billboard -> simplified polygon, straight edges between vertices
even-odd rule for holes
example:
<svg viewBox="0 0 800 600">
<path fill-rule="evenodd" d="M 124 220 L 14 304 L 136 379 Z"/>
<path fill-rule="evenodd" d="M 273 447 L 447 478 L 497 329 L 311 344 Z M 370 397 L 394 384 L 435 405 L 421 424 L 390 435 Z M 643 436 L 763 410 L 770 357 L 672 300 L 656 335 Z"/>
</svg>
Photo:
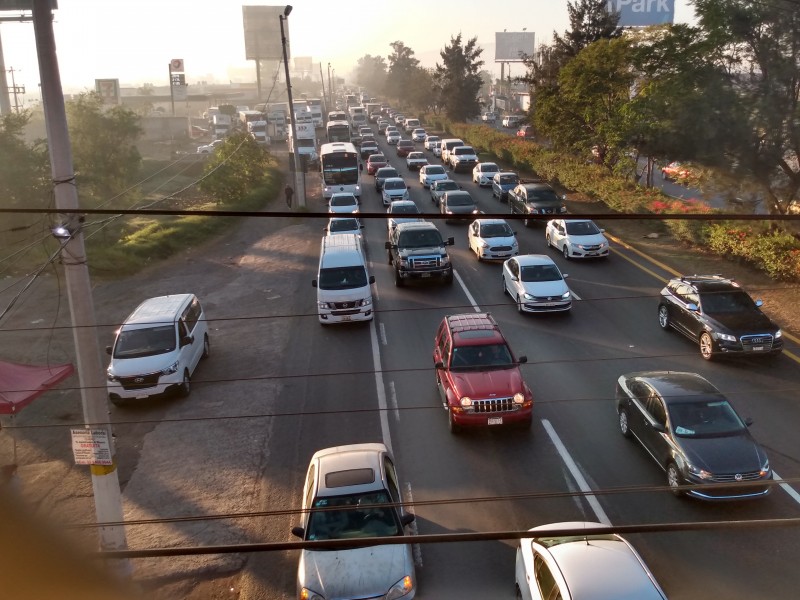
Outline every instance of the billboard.
<svg viewBox="0 0 800 600">
<path fill-rule="evenodd" d="M 95 79 L 95 90 L 102 98 L 104 104 L 119 104 L 120 102 L 119 79 Z"/>
<path fill-rule="evenodd" d="M 495 62 L 522 62 L 526 56 L 533 56 L 534 52 L 535 38 L 534 32 L 524 32 L 496 32 L 495 55 Z"/>
<path fill-rule="evenodd" d="M 279 17 L 284 13 L 285 5 L 280 6 L 242 6 L 246 60 L 258 60 L 267 59 L 282 60 L 283 56 Z M 291 56 L 290 51 L 288 22 L 284 22 L 284 31 L 287 42 L 287 57 Z"/>
<path fill-rule="evenodd" d="M 608 0 L 607 6 L 609 12 L 616 12 L 620 14 L 619 26 L 644 26 L 673 23 L 674 19 L 674 0 Z"/>
<path fill-rule="evenodd" d="M 306 75 L 310 73 L 312 68 L 312 57 L 305 56 L 303 57 L 294 57 L 294 70 L 303 74 Z"/>
</svg>

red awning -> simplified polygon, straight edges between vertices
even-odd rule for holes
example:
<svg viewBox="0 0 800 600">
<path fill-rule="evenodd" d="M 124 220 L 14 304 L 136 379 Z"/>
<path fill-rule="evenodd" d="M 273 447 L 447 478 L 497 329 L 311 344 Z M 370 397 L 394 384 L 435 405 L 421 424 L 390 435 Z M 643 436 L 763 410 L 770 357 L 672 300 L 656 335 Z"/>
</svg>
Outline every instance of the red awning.
<svg viewBox="0 0 800 600">
<path fill-rule="evenodd" d="M 73 364 L 67 364 L 43 366 L 26 365 L 0 361 L 0 414 L 15 414 L 44 392 L 58 384 L 74 372 Z"/>
</svg>

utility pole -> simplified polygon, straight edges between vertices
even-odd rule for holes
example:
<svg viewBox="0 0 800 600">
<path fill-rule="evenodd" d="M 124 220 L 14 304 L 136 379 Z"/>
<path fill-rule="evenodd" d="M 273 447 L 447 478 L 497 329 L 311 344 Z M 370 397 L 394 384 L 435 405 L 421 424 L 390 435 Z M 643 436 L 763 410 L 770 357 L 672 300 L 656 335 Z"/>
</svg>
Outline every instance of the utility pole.
<svg viewBox="0 0 800 600">
<path fill-rule="evenodd" d="M 284 28 L 284 22 L 288 17 L 292 10 L 292 5 L 287 5 L 283 14 L 279 16 L 283 57 L 285 71 L 288 101 L 288 109 L 290 121 L 290 132 L 292 139 L 292 152 L 290 155 L 290 169 L 293 170 L 295 182 L 295 198 L 297 198 L 297 207 L 306 207 L 305 188 L 305 178 L 302 170 L 303 166 L 300 159 L 297 142 L 296 119 L 293 103 L 292 90 L 288 62 L 287 43 Z"/>
<path fill-rule="evenodd" d="M 62 219 L 69 236 L 62 251 L 63 264 L 71 316 L 85 427 L 92 430 L 105 430 L 110 447 L 112 464 L 108 466 L 96 464 L 90 465 L 100 546 L 103 551 L 126 550 L 127 544 L 124 526 L 103 524 L 124 522 L 124 517 L 109 414 L 104 370 L 100 360 L 96 321 L 81 224 L 84 217 L 77 214 L 63 214 Z M 73 210 L 79 208 L 65 108 L 52 25 L 51 0 L 33 0 L 33 19 L 42 90 L 42 95 L 51 165 L 55 204 L 57 208 Z M 114 564 L 118 573 L 126 576 L 131 573 L 129 560 L 123 560 Z"/>
<path fill-rule="evenodd" d="M 12 86 L 8 89 L 13 93 L 14 97 L 14 104 L 15 112 L 19 113 L 20 109 L 20 106 L 18 98 L 18 93 L 24 96 L 25 92 L 25 86 L 17 86 L 15 82 L 14 73 L 15 71 L 13 67 L 7 70 L 11 75 L 12 82 Z"/>
<path fill-rule="evenodd" d="M 9 90 L 6 76 L 6 72 L 2 44 L 2 40 L 0 40 L 0 115 L 6 115 L 11 113 L 9 98 L 8 94 Z"/>
<path fill-rule="evenodd" d="M 325 113 L 326 115 L 329 110 L 327 106 L 328 102 L 325 90 L 325 81 L 322 70 L 321 63 L 319 63 L 320 76 L 322 85 L 322 92 L 323 100 L 325 104 Z M 323 123 L 325 120 L 325 116 L 323 114 Z"/>
<path fill-rule="evenodd" d="M 329 100 L 328 111 L 334 110 L 334 106 L 333 89 L 331 83 L 331 64 L 329 63 L 327 64 L 328 86 Z"/>
</svg>

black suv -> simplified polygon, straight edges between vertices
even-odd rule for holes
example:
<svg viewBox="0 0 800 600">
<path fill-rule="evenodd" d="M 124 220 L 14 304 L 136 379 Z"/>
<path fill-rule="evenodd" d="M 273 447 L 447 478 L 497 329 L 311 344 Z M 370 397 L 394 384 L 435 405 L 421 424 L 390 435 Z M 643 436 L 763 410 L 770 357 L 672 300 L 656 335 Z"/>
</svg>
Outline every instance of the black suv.
<svg viewBox="0 0 800 600">
<path fill-rule="evenodd" d="M 511 214 L 531 215 L 535 214 L 550 215 L 558 215 L 565 214 L 567 210 L 564 204 L 564 196 L 558 196 L 550 185 L 542 181 L 522 182 L 508 192 L 508 202 Z M 535 219 L 524 218 L 523 223 L 525 227 L 529 227 Z"/>
<path fill-rule="evenodd" d="M 699 344 L 701 356 L 708 361 L 722 355 L 776 355 L 781 353 L 783 346 L 781 329 L 759 310 L 762 300 L 755 301 L 735 282 L 717 275 L 710 276 L 692 275 L 673 279 L 662 289 L 658 311 L 658 322 L 663 329 L 673 328 Z"/>
</svg>

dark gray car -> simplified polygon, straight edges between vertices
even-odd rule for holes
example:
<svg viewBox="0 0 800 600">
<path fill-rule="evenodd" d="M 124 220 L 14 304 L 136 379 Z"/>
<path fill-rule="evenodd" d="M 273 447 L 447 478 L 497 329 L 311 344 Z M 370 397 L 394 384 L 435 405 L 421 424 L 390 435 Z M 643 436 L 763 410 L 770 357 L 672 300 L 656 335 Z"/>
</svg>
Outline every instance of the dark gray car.
<svg viewBox="0 0 800 600">
<path fill-rule="evenodd" d="M 433 182 L 430 187 L 431 195 L 431 199 L 434 204 L 438 206 L 440 203 L 442 196 L 449 191 L 459 190 L 460 186 L 455 181 L 448 179 Z"/>
<path fill-rule="evenodd" d="M 375 189 L 380 192 L 383 188 L 383 184 L 387 178 L 400 177 L 399 172 L 393 167 L 382 167 L 377 170 L 375 174 Z"/>
<path fill-rule="evenodd" d="M 550 185 L 542 181 L 520 183 L 507 193 L 507 197 L 511 214 L 532 215 L 561 215 L 567 212 L 564 202 L 564 196 L 559 196 Z M 524 227 L 528 227 L 537 219 L 523 218 Z M 541 224 L 545 225 L 547 219 L 543 219 Z"/>
<path fill-rule="evenodd" d="M 446 216 L 445 222 L 451 221 L 447 217 L 454 215 L 474 215 L 479 213 L 477 206 L 469 192 L 461 190 L 450 191 L 445 192 L 440 201 L 440 212 Z"/>
</svg>

